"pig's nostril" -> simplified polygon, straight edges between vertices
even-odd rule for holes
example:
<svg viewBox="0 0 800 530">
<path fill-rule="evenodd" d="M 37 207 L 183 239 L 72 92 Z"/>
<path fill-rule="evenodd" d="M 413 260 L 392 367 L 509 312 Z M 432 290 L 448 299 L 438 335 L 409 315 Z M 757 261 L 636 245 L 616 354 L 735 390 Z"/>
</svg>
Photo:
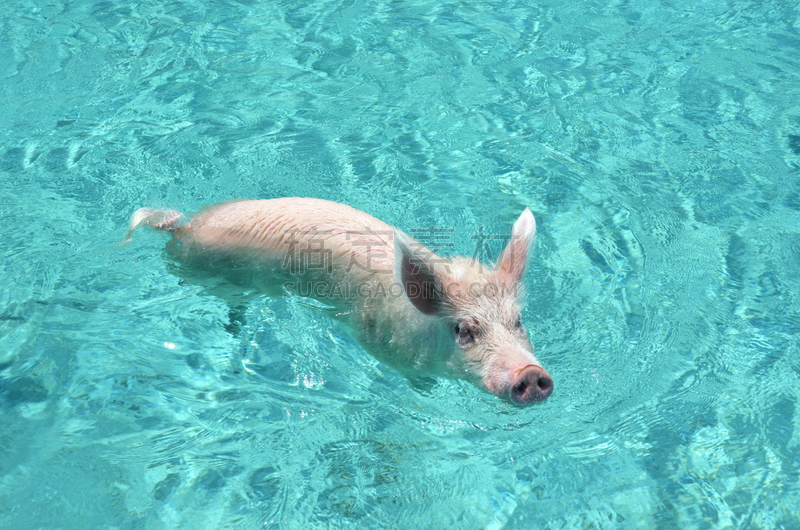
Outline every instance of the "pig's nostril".
<svg viewBox="0 0 800 530">
<path fill-rule="evenodd" d="M 538 379 L 537 384 L 539 388 L 542 392 L 547 392 L 549 396 L 549 393 L 553 387 L 553 382 L 551 378 L 547 376 L 543 376 Z"/>
</svg>

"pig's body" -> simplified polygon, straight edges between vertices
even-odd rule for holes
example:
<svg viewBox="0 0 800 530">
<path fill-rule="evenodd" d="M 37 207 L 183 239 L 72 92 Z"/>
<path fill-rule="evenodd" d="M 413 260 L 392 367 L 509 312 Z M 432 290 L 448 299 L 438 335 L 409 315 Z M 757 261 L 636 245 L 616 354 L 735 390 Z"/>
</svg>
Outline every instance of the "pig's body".
<svg viewBox="0 0 800 530">
<path fill-rule="evenodd" d="M 221 203 L 204 209 L 185 225 L 179 212 L 142 209 L 133 214 L 129 234 L 141 224 L 172 232 L 173 238 L 167 246 L 173 258 L 194 271 L 202 271 L 211 283 L 224 276 L 235 289 L 253 289 L 273 293 L 284 287 L 303 295 L 312 295 L 336 307 L 338 317 L 346 321 L 361 344 L 380 359 L 405 372 L 419 369 L 435 374 L 466 378 L 520 404 L 546 399 L 552 391 L 552 381 L 534 357 L 519 318 L 518 301 L 528 248 L 535 233 L 535 222 L 527 208 L 515 225 L 511 241 L 493 270 L 460 256 L 446 261 L 387 224 L 363 212 L 335 202 L 303 198 L 278 199 Z"/>
</svg>

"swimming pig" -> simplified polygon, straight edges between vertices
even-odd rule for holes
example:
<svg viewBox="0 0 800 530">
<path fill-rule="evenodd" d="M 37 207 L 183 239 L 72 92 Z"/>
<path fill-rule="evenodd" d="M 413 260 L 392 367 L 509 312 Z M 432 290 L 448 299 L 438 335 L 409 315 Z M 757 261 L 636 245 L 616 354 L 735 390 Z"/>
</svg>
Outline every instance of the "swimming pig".
<svg viewBox="0 0 800 530">
<path fill-rule="evenodd" d="M 350 326 L 358 341 L 372 354 L 408 375 L 416 370 L 466 379 L 516 403 L 525 404 L 545 400 L 553 391 L 553 381 L 536 359 L 519 313 L 528 251 L 535 237 L 535 219 L 527 207 L 513 226 L 511 237 L 493 269 L 467 257 L 441 258 L 406 234 L 363 212 L 336 202 L 305 198 L 282 198 L 278 199 L 227 202 L 209 206 L 187 221 L 178 211 L 142 208 L 133 214 L 127 239 L 136 228 L 145 225 L 173 233 L 166 248 L 185 274 L 199 278 L 208 286 L 225 285 L 227 294 L 239 291 L 281 292 L 284 288 L 304 296 L 313 296 L 340 309 L 337 315 Z"/>
</svg>

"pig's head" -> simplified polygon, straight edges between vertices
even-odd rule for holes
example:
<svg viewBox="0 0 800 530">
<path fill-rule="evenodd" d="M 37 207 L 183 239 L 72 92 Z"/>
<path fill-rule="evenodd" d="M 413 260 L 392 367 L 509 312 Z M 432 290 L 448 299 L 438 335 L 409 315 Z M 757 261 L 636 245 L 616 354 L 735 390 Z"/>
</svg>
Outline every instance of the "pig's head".
<svg viewBox="0 0 800 530">
<path fill-rule="evenodd" d="M 476 261 L 461 257 L 449 260 L 439 257 L 405 234 L 397 231 L 395 239 L 396 278 L 403 285 L 406 295 L 415 308 L 426 315 L 435 316 L 450 332 L 452 339 L 449 364 L 459 376 L 478 382 L 497 395 L 505 397 L 518 404 L 526 404 L 545 400 L 553 391 L 553 381 L 534 356 L 530 341 L 521 320 L 520 301 L 524 295 L 523 280 L 530 248 L 535 238 L 536 226 L 533 214 L 526 208 L 513 227 L 510 240 L 493 268 L 488 268 Z"/>
</svg>

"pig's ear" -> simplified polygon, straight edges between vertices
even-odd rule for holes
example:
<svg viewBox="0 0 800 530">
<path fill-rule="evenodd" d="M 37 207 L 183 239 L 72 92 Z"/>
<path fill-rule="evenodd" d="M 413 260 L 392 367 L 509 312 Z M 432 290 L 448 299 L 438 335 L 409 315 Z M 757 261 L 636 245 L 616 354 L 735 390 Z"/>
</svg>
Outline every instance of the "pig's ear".
<svg viewBox="0 0 800 530">
<path fill-rule="evenodd" d="M 529 250 L 535 241 L 536 231 L 536 225 L 534 217 L 530 210 L 527 207 L 520 216 L 513 226 L 510 241 L 502 252 L 495 267 L 495 271 L 510 277 L 513 281 L 517 282 L 521 281 L 524 275 L 527 264 Z"/>
<path fill-rule="evenodd" d="M 421 312 L 428 315 L 436 314 L 442 307 L 443 299 L 440 277 L 434 269 L 437 263 L 437 256 L 423 245 L 399 230 L 395 230 L 395 278 L 403 287 L 405 294 L 415 307 Z M 439 261 L 439 267 L 443 266 Z"/>
</svg>

